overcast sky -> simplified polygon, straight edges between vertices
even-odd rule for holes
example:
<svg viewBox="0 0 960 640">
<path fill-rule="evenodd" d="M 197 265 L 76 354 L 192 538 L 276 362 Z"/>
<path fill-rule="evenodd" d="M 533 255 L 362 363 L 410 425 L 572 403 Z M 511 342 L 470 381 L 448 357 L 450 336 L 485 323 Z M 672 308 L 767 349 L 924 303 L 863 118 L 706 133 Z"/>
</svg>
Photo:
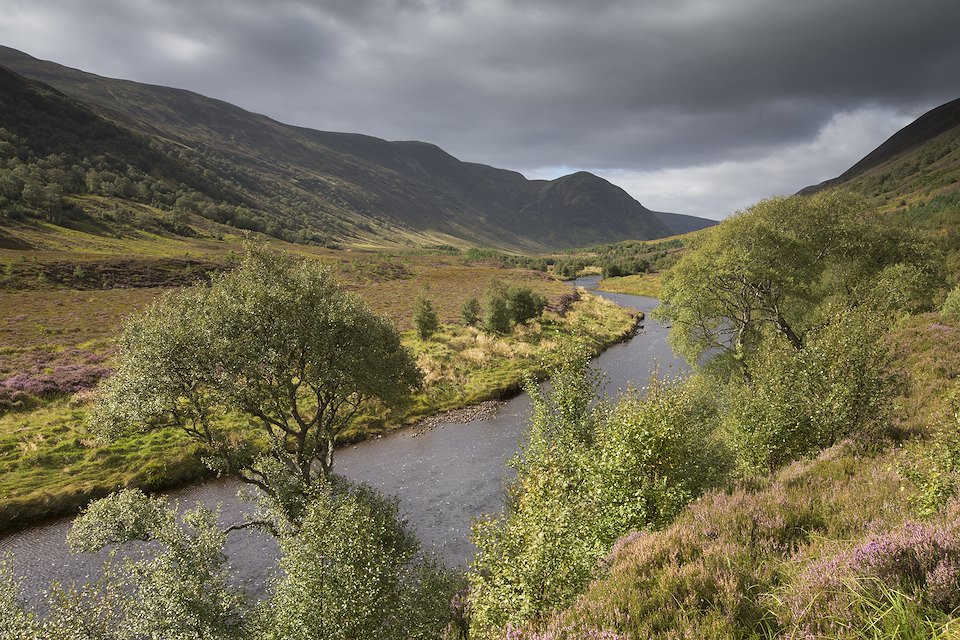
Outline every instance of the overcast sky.
<svg viewBox="0 0 960 640">
<path fill-rule="evenodd" d="M 104 75 L 190 89 L 290 123 L 319 129 L 365 133 L 393 140 L 416 139 L 436 143 L 459 158 L 517 170 L 530 177 L 550 178 L 584 168 L 610 179 L 652 209 L 720 218 L 765 196 L 790 192 L 839 174 L 918 114 L 960 95 L 960 0 L 259 0 L 0 0 L 0 42 L 38 57 Z"/>
</svg>

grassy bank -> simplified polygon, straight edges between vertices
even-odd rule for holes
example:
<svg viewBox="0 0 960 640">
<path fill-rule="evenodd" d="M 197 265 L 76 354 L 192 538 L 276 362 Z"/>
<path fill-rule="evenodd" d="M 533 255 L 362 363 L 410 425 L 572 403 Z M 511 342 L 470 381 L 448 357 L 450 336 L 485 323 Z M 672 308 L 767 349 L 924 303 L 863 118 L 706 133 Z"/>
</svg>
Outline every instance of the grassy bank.
<svg viewBox="0 0 960 640">
<path fill-rule="evenodd" d="M 597 289 L 606 292 L 659 298 L 661 285 L 660 273 L 652 273 L 604 278 L 598 284 Z"/>
<path fill-rule="evenodd" d="M 92 498 L 126 486 L 160 489 L 182 484 L 207 474 L 198 459 L 196 446 L 179 432 L 171 430 L 124 438 L 108 444 L 96 443 L 86 431 L 85 422 L 92 386 L 109 371 L 113 340 L 125 316 L 149 304 L 164 288 L 77 291 L 47 290 L 4 292 L 0 316 L 0 385 L 6 394 L 0 417 L 0 530 L 21 527 L 44 518 L 72 512 Z M 372 258 L 344 260 L 339 267 L 341 279 L 378 311 L 391 317 L 404 330 L 404 342 L 416 355 L 428 384 L 405 408 L 388 415 L 364 415 L 345 436 L 348 441 L 393 429 L 439 412 L 517 393 L 526 376 L 539 376 L 563 342 L 580 339 L 596 352 L 632 333 L 637 318 L 618 307 L 588 294 L 565 310 L 546 311 L 538 321 L 519 326 L 509 335 L 493 337 L 473 328 L 453 324 L 466 297 L 481 294 L 492 277 L 531 286 L 554 300 L 571 289 L 536 272 L 461 265 L 454 259 L 427 258 L 409 259 L 380 255 Z M 444 325 L 430 340 L 420 340 L 409 327 L 412 301 L 423 289 L 434 301 Z"/>
</svg>

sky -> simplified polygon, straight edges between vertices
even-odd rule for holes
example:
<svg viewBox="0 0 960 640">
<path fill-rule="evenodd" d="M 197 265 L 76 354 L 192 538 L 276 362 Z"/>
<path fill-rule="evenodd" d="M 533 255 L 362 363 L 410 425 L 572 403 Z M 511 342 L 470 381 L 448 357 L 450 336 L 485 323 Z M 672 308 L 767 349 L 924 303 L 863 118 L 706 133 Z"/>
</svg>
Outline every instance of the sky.
<svg viewBox="0 0 960 640">
<path fill-rule="evenodd" d="M 960 0 L 257 0 L 0 0 L 0 43 L 38 57 L 103 75 L 193 90 L 291 124 L 324 130 L 358 132 L 394 140 L 421 140 L 437 144 L 460 159 L 516 170 L 531 178 L 552 178 L 579 170 L 593 171 L 625 189 L 648 208 L 720 219 L 764 197 L 790 193 L 839 174 L 919 114 L 960 96 Z"/>
</svg>

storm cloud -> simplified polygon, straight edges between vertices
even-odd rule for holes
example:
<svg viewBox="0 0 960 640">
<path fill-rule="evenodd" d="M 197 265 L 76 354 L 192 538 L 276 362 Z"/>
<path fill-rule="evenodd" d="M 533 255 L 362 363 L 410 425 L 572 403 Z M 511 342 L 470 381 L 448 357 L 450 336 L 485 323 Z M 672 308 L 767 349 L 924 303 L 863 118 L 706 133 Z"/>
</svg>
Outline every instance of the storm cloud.
<svg viewBox="0 0 960 640">
<path fill-rule="evenodd" d="M 299 126 L 433 142 L 462 159 L 519 170 L 531 177 L 553 177 L 565 171 L 589 169 L 615 181 L 650 208 L 720 217 L 763 196 L 792 191 L 836 175 L 923 111 L 960 96 L 960 4 L 954 0 L 461 0 L 350 0 L 257 2 L 252 0 L 0 0 L 0 42 L 39 57 L 105 75 L 190 89 Z"/>
</svg>

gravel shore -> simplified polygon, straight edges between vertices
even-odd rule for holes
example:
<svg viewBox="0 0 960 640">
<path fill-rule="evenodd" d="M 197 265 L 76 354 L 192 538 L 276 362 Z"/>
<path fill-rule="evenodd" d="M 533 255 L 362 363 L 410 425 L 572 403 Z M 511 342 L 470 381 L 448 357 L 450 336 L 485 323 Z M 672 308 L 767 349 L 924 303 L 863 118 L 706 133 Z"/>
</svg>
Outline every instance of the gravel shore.
<svg viewBox="0 0 960 640">
<path fill-rule="evenodd" d="M 445 423 L 467 423 L 488 418 L 505 402 L 501 400 L 488 400 L 475 405 L 460 408 L 434 415 L 419 421 L 413 427 L 415 437 Z"/>
</svg>

